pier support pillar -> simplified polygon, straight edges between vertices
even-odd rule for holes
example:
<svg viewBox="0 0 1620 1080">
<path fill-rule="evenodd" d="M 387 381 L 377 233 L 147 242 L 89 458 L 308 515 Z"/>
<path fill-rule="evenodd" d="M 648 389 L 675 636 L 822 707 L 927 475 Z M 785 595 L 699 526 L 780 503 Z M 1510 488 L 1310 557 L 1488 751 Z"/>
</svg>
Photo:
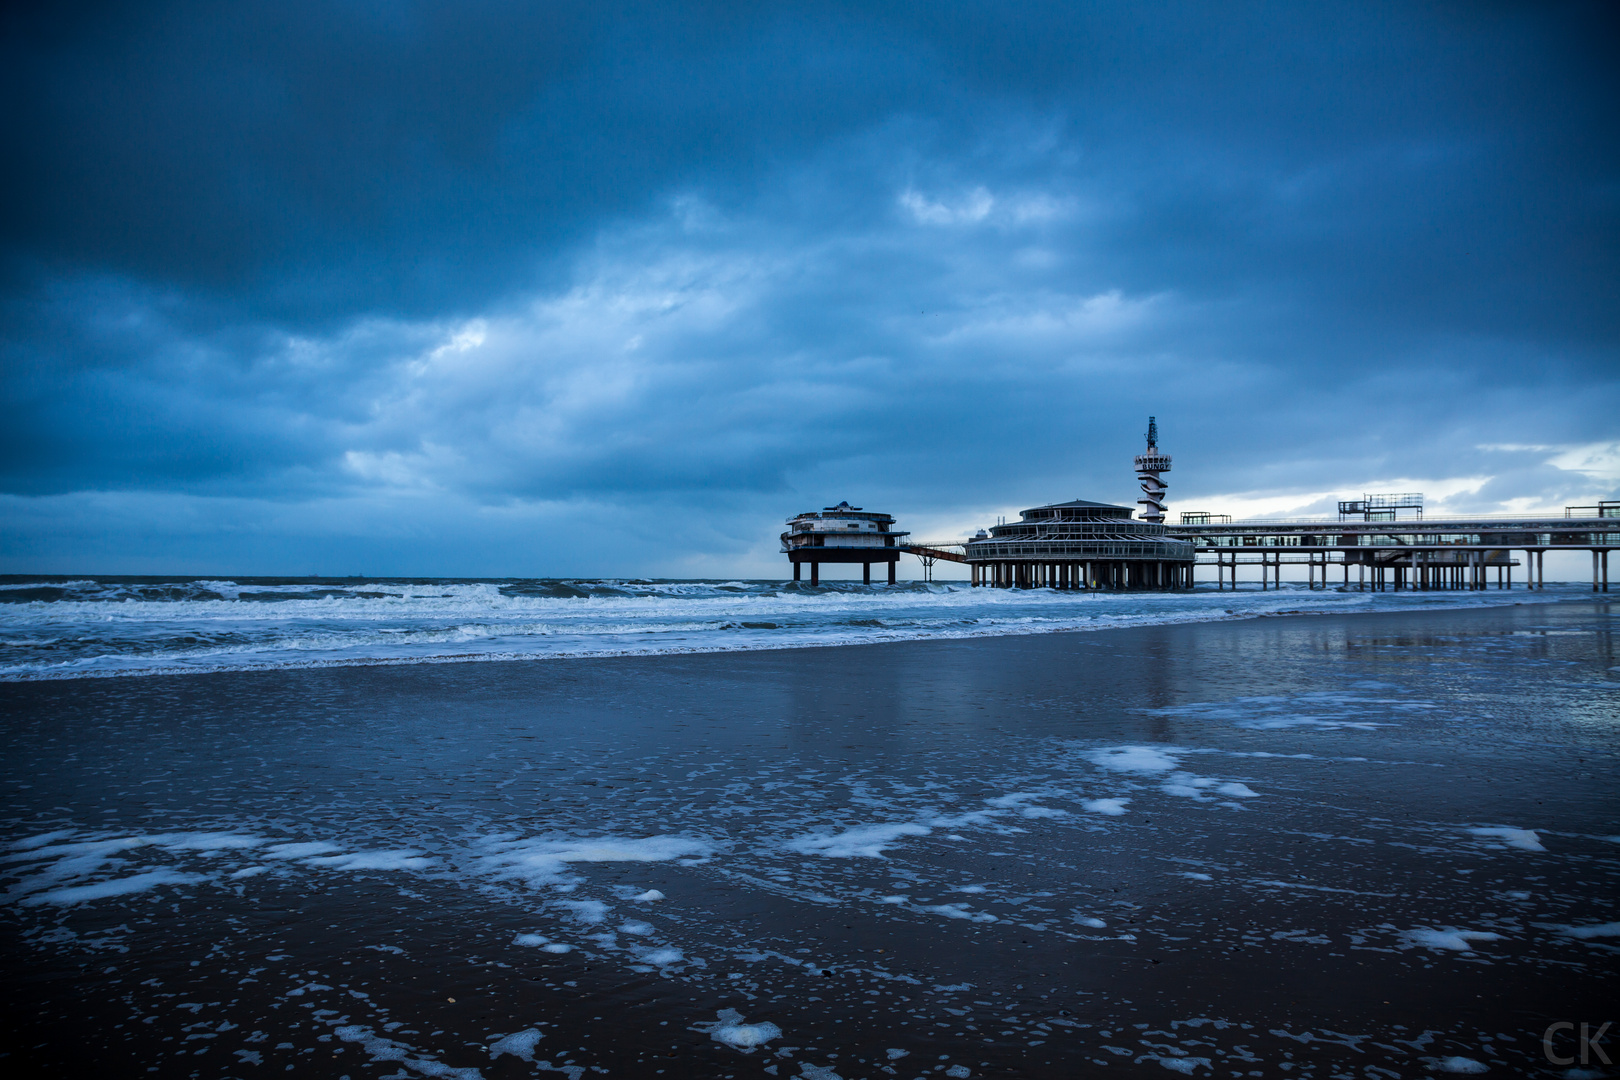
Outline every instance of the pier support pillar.
<svg viewBox="0 0 1620 1080">
<path fill-rule="evenodd" d="M 1592 591 L 1595 593 L 1600 591 L 1599 587 L 1600 569 L 1600 551 L 1595 548 L 1591 550 L 1593 568 Z"/>
<path fill-rule="evenodd" d="M 888 572 L 887 574 L 888 584 L 892 585 L 896 583 L 896 568 L 898 560 L 888 562 Z"/>
<path fill-rule="evenodd" d="M 792 567 L 793 569 L 793 581 L 798 583 L 801 579 L 801 564 L 798 562 L 794 562 Z"/>
<path fill-rule="evenodd" d="M 819 586 L 819 562 L 811 561 L 811 579 L 810 584 L 813 586 Z"/>
<path fill-rule="evenodd" d="M 869 586 L 871 583 L 871 565 L 868 561 L 863 564 L 863 584 Z"/>
</svg>

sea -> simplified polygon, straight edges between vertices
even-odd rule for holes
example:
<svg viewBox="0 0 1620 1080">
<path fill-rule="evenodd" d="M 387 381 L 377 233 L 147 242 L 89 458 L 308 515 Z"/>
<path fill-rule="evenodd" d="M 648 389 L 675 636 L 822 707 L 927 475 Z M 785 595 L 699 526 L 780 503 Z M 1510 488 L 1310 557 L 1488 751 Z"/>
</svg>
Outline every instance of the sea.
<svg viewBox="0 0 1620 1080">
<path fill-rule="evenodd" d="M 1488 606 L 1523 602 L 1532 595 L 1521 590 L 1465 592 L 1372 592 L 1287 582 L 1281 589 L 1220 591 L 1209 585 L 1183 593 L 1103 593 L 975 588 L 959 582 L 916 582 L 874 586 L 834 582 L 814 587 L 793 582 L 749 580 L 198 577 L 12 577 L 0 577 L 0 680 L 13 681 L 196 672 L 738 651 L 1078 631 L 1307 612 L 1334 613 Z M 1582 585 L 1554 585 L 1533 595 L 1537 601 L 1591 598 Z"/>
</svg>

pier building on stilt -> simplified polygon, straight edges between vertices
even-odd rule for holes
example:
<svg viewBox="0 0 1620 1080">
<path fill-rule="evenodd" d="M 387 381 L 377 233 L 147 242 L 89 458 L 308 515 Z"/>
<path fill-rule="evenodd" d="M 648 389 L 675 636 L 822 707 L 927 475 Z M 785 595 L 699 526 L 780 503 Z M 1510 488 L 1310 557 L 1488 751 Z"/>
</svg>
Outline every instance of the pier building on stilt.
<svg viewBox="0 0 1620 1080">
<path fill-rule="evenodd" d="M 1171 590 L 1191 587 L 1196 553 L 1192 543 L 1170 536 L 1167 525 L 1133 519 L 1131 508 L 1081 500 L 1075 500 L 1023 510 L 1019 521 L 998 524 L 965 543 L 972 585 L 989 587 L 1124 590 Z"/>
<path fill-rule="evenodd" d="M 874 563 L 887 564 L 887 583 L 895 583 L 895 569 L 908 532 L 894 530 L 896 519 L 887 514 L 866 511 L 845 501 L 817 512 L 805 512 L 788 520 L 788 530 L 781 534 L 782 551 L 788 555 L 792 564 L 794 582 L 800 582 L 803 564 L 810 564 L 810 585 L 819 585 L 819 568 L 822 563 L 860 563 L 863 567 L 863 582 L 871 585 L 871 568 Z"/>
</svg>

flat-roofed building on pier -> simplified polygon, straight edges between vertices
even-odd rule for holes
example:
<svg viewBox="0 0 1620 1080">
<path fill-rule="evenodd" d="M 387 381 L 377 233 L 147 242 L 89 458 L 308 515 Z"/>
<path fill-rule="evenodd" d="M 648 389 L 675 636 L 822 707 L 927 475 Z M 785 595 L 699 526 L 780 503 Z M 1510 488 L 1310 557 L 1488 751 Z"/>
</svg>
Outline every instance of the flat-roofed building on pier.
<svg viewBox="0 0 1620 1080">
<path fill-rule="evenodd" d="M 966 542 L 965 549 L 973 586 L 1023 588 L 1168 590 L 1192 587 L 1195 545 L 1169 535 L 1166 525 L 1133 519 L 1131 508 L 1079 500 L 1025 509 L 1017 522 L 999 524 Z"/>
<path fill-rule="evenodd" d="M 846 501 L 818 512 L 805 512 L 788 520 L 788 530 L 781 535 L 782 551 L 788 554 L 793 567 L 793 581 L 801 581 L 801 564 L 810 563 L 812 585 L 819 585 L 819 566 L 823 563 L 862 563 L 864 584 L 871 584 L 871 564 L 886 563 L 888 567 L 887 581 L 895 584 L 895 570 L 907 532 L 894 530 L 895 519 L 890 515 L 866 511 L 849 505 Z"/>
</svg>

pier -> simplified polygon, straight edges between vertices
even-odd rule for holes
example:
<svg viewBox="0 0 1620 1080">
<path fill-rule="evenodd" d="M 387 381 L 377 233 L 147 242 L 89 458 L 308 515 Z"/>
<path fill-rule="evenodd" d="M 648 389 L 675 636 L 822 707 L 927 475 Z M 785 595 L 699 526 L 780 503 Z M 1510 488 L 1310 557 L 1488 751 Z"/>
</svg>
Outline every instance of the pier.
<svg viewBox="0 0 1620 1080">
<path fill-rule="evenodd" d="M 802 563 L 811 564 L 811 585 L 819 584 L 820 562 L 863 563 L 863 582 L 871 584 L 871 563 L 886 562 L 891 585 L 900 553 L 917 556 L 929 581 L 937 561 L 966 563 L 973 587 L 1164 591 L 1193 588 L 1196 566 L 1215 566 L 1217 590 L 1238 588 L 1240 568 L 1256 567 L 1261 589 L 1280 588 L 1283 566 L 1306 566 L 1309 588 L 1328 588 L 1335 567 L 1341 576 L 1340 587 L 1375 591 L 1512 589 L 1515 567 L 1524 567 L 1523 587 L 1542 590 L 1548 551 L 1590 551 L 1593 592 L 1609 592 L 1609 553 L 1620 546 L 1620 500 L 1566 507 L 1563 515 L 1495 515 L 1426 519 L 1422 493 L 1369 494 L 1339 501 L 1337 518 L 1233 520 L 1230 516 L 1198 511 L 1181 512 L 1179 524 L 1167 524 L 1165 473 L 1171 471 L 1172 457 L 1159 449 L 1156 418 L 1150 416 L 1145 451 L 1133 459 L 1141 493 L 1139 517 L 1129 507 L 1077 499 L 1026 509 L 1015 522 L 1002 521 L 965 541 L 912 542 L 893 528 L 895 518 L 843 504 L 791 518 L 781 540 L 799 582 Z"/>
<path fill-rule="evenodd" d="M 1609 553 L 1620 547 L 1620 501 L 1566 508 L 1563 516 L 1479 516 L 1443 519 L 1423 518 L 1421 494 L 1405 493 L 1398 495 L 1374 495 L 1340 503 L 1339 520 L 1307 519 L 1237 521 L 1210 513 L 1186 512 L 1169 533 L 1194 545 L 1200 565 L 1215 565 L 1218 589 L 1237 588 L 1239 567 L 1258 567 L 1261 588 L 1279 587 L 1283 565 L 1307 565 L 1309 587 L 1328 587 L 1331 567 L 1342 572 L 1341 586 L 1367 590 L 1512 589 L 1514 567 L 1524 566 L 1524 587 L 1537 590 L 1544 586 L 1544 559 L 1548 551 L 1589 551 L 1592 559 L 1592 590 L 1609 592 Z M 1402 508 L 1414 514 L 1408 521 L 1395 519 Z"/>
</svg>

